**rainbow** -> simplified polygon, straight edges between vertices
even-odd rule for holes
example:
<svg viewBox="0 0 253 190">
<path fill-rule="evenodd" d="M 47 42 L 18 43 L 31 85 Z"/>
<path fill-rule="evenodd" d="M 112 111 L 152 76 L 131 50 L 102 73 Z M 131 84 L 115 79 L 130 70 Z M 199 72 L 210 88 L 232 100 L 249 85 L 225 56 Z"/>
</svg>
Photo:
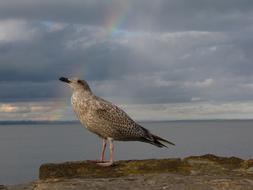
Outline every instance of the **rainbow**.
<svg viewBox="0 0 253 190">
<path fill-rule="evenodd" d="M 111 11 L 107 16 L 104 23 L 104 27 L 106 30 L 106 35 L 104 35 L 108 38 L 112 38 L 123 30 L 120 29 L 126 20 L 128 16 L 134 1 L 132 0 L 124 0 L 120 3 L 119 7 L 115 8 L 115 10 Z"/>
<path fill-rule="evenodd" d="M 130 13 L 131 7 L 133 6 L 134 0 L 121 0 L 123 1 L 118 1 L 117 7 L 113 7 L 113 5 L 111 10 L 105 18 L 104 23 L 102 26 L 104 29 L 104 33 L 100 36 L 105 39 L 110 39 L 116 37 L 121 34 L 129 34 L 129 32 L 127 32 L 121 29 L 122 25 L 126 22 L 126 20 Z M 54 109 L 57 110 L 62 110 L 62 113 L 56 113 L 52 116 L 51 120 L 59 120 L 63 119 L 64 121 L 64 110 L 69 104 L 69 99 L 64 99 L 64 101 L 60 101 L 56 103 L 55 102 Z M 81 78 L 83 77 L 84 69 L 84 65 L 83 65 L 73 70 L 73 76 L 79 77 Z M 63 92 L 55 92 L 58 94 L 62 94 L 59 96 L 61 96 L 67 92 L 65 91 Z M 45 24 L 49 24 L 51 23 L 47 23 Z"/>
<path fill-rule="evenodd" d="M 127 18 L 130 13 L 131 7 L 133 6 L 134 2 L 134 0 L 120 0 L 122 1 L 118 1 L 117 6 L 112 7 L 111 11 L 109 12 L 108 13 L 103 22 L 102 27 L 104 30 L 101 35 L 100 37 L 103 39 L 111 39 L 118 36 L 123 34 L 128 36 L 132 35 L 132 31 L 131 34 L 127 31 L 122 30 L 121 28 L 127 19 Z M 76 70 L 73 71 L 73 76 L 82 77 L 84 73 L 84 64 L 83 66 L 77 67 Z"/>
</svg>

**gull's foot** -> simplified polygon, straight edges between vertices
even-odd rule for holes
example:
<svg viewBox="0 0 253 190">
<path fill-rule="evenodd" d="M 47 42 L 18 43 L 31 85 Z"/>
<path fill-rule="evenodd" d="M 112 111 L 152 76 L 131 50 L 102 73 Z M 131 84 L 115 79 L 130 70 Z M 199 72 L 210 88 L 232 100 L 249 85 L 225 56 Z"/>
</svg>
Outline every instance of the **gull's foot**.
<svg viewBox="0 0 253 190">
<path fill-rule="evenodd" d="M 109 166 L 113 166 L 114 164 L 114 162 L 112 161 L 105 161 L 101 162 L 97 162 L 96 164 L 100 166 L 106 167 Z"/>
<path fill-rule="evenodd" d="M 107 161 L 95 160 L 87 160 L 87 162 L 94 163 L 105 163 Z"/>
<path fill-rule="evenodd" d="M 108 161 L 94 160 L 87 160 L 87 162 L 93 163 L 98 165 L 101 166 L 110 166 L 114 165 L 114 162 L 112 161 Z"/>
</svg>

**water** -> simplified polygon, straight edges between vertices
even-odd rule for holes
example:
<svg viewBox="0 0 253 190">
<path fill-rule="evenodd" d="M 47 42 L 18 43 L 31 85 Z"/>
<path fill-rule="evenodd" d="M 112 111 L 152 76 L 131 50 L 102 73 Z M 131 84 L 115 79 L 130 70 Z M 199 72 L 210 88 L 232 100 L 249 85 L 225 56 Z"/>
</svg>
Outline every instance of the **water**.
<svg viewBox="0 0 253 190">
<path fill-rule="evenodd" d="M 53 162 L 60 162 L 90 159 L 98 159 L 101 144 L 101 140 L 89 132 L 79 124 L 63 124 L 61 125 L 0 125 L 0 184 L 15 184 L 28 182 L 38 178 L 38 173 L 39 167 L 42 163 Z M 252 150 L 253 140 L 252 136 L 253 130 L 253 121 L 179 121 L 175 122 L 152 122 L 140 123 L 145 127 L 149 129 L 154 133 L 175 143 L 175 147 L 172 146 L 168 149 L 161 149 L 151 145 L 139 142 L 115 142 L 115 159 L 142 159 L 155 158 L 178 157 L 184 157 L 192 155 L 200 155 L 210 153 L 222 156 L 235 156 L 247 159 L 253 157 L 253 148 Z"/>
</svg>

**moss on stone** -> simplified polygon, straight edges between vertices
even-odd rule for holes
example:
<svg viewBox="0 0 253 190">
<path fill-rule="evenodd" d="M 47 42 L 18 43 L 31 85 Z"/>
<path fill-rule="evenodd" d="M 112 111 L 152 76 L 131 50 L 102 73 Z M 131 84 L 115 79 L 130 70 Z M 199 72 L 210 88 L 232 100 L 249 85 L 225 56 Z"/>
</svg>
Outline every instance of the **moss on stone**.
<svg viewBox="0 0 253 190">
<path fill-rule="evenodd" d="M 244 160 L 241 159 L 236 157 L 220 157 L 215 155 L 209 154 L 205 154 L 207 155 L 199 156 L 191 156 L 184 159 L 185 161 L 190 162 L 194 160 L 196 162 L 206 161 L 206 163 L 211 163 L 218 164 L 223 167 L 230 169 L 235 169 L 240 168 Z"/>
<path fill-rule="evenodd" d="M 116 162 L 114 166 L 108 167 L 103 167 L 93 163 L 85 161 L 83 162 L 68 162 L 60 164 L 43 164 L 40 168 L 39 179 L 61 178 L 75 178 L 79 177 L 90 178 L 98 178 L 117 177 L 133 175 L 137 174 L 158 173 L 172 172 L 186 174 L 190 174 L 190 168 L 189 164 L 179 159 L 153 159 L 149 160 L 140 160 L 124 161 L 120 161 Z"/>
<path fill-rule="evenodd" d="M 40 168 L 39 179 L 51 179 L 74 178 L 95 178 L 122 177 L 136 175 L 141 174 L 151 174 L 170 173 L 188 175 L 206 175 L 219 176 L 252 175 L 253 171 L 253 164 L 252 160 L 245 161 L 239 158 L 233 157 L 225 158 L 227 157 L 220 157 L 210 154 L 200 156 L 194 156 L 188 157 L 182 160 L 177 158 L 169 159 L 160 159 L 138 160 L 119 161 L 115 163 L 115 165 L 108 167 L 104 167 L 87 161 L 77 162 L 69 162 L 57 164 L 43 164 Z"/>
</svg>

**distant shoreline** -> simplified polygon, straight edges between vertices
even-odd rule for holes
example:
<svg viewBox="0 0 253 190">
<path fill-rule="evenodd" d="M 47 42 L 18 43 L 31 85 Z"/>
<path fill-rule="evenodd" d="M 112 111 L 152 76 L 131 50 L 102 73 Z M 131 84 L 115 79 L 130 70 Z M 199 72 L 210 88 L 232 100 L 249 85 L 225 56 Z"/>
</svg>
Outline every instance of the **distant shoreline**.
<svg viewBox="0 0 253 190">
<path fill-rule="evenodd" d="M 61 124 L 75 124 L 80 122 L 77 121 L 0 121 L 0 125 L 37 125 L 41 124 L 39 125 L 43 124 L 47 125 L 50 124 L 54 125 Z"/>
<path fill-rule="evenodd" d="M 37 121 L 27 120 L 23 121 L 17 120 L 18 121 L 13 121 L 3 120 L 5 121 L 0 121 L 0 125 L 44 125 L 42 124 L 49 125 L 67 124 L 79 124 L 80 122 L 76 120 L 66 121 Z M 147 122 L 151 123 L 164 122 L 218 122 L 235 121 L 252 121 L 253 123 L 253 119 L 191 119 L 193 120 L 188 119 L 184 120 L 183 119 L 181 120 L 141 120 L 136 122 L 141 122 L 145 123 Z"/>
</svg>

